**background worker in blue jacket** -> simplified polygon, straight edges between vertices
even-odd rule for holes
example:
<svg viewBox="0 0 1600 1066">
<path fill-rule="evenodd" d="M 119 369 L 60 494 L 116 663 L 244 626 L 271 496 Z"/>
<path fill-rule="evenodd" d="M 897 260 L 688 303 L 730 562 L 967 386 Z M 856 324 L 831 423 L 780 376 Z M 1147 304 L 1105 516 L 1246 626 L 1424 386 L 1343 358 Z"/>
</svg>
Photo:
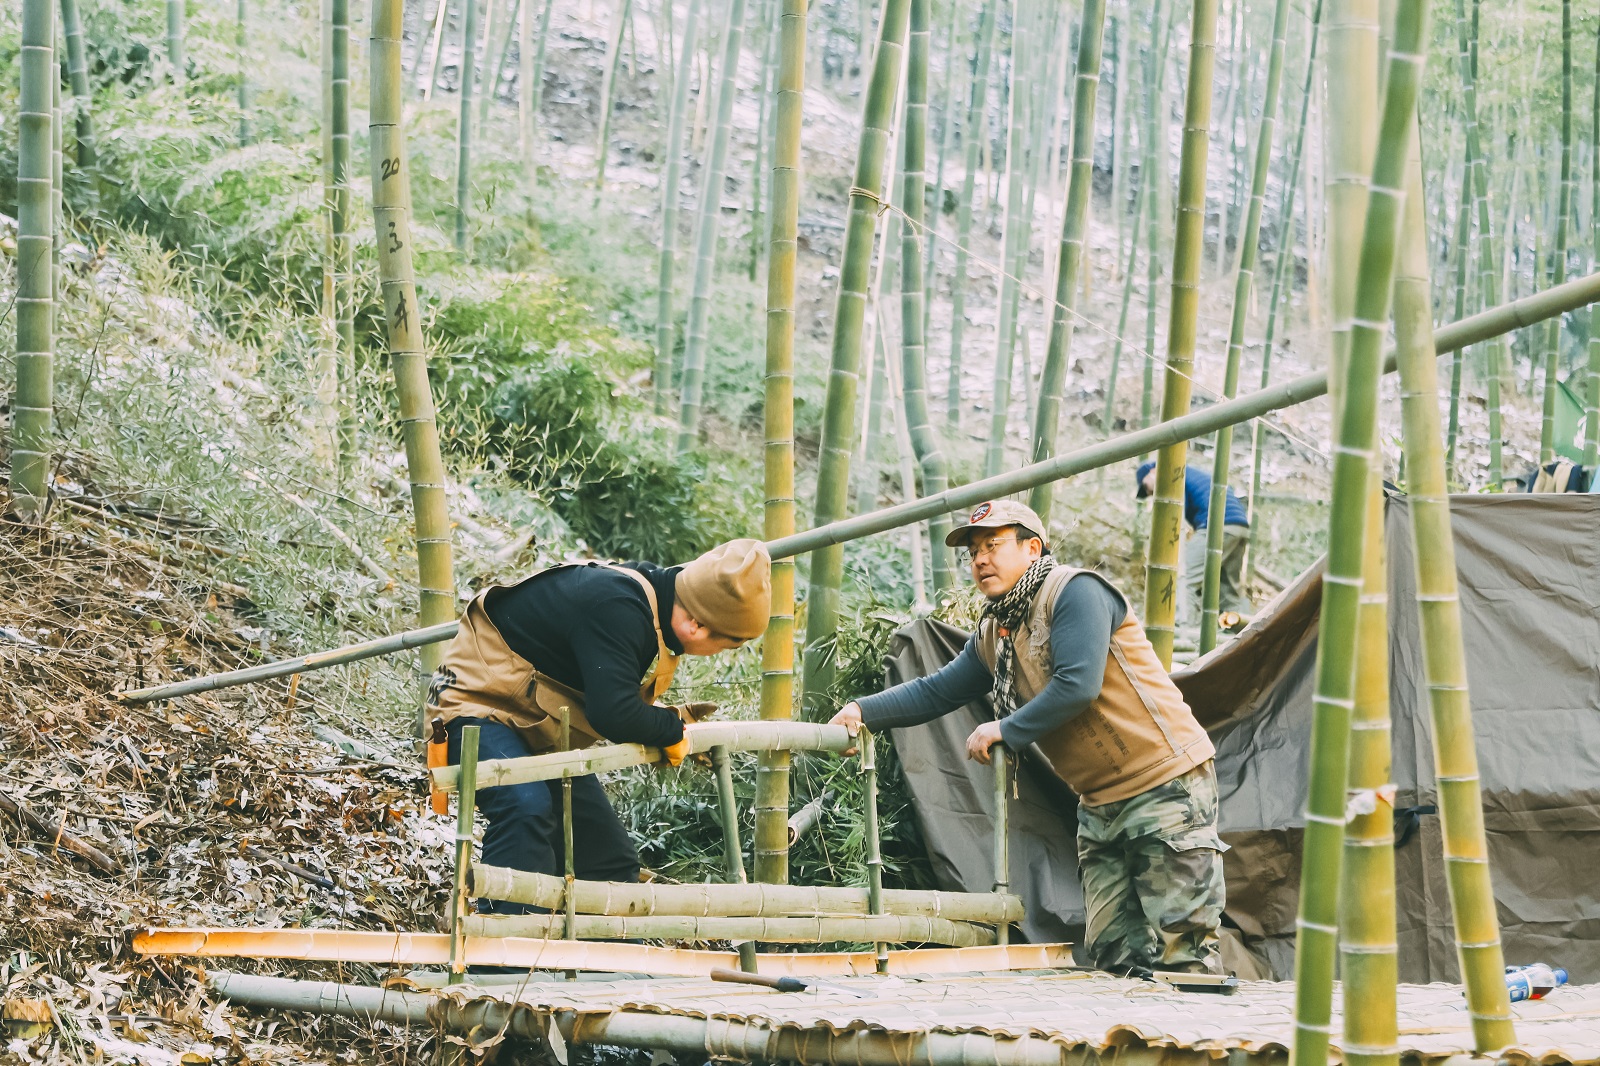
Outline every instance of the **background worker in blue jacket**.
<svg viewBox="0 0 1600 1066">
<path fill-rule="evenodd" d="M 1185 595 L 1182 599 L 1182 617 L 1186 624 L 1198 624 L 1202 601 L 1210 505 L 1213 481 L 1209 473 L 1193 465 L 1186 465 L 1184 519 L 1193 530 L 1183 551 Z M 1232 612 L 1246 619 L 1253 614 L 1253 604 L 1242 588 L 1242 569 L 1250 534 L 1247 511 L 1230 486 L 1226 491 L 1219 598 L 1219 613 Z M 1155 492 L 1156 461 L 1147 461 L 1139 467 L 1136 476 L 1138 498 L 1146 498 Z"/>
</svg>

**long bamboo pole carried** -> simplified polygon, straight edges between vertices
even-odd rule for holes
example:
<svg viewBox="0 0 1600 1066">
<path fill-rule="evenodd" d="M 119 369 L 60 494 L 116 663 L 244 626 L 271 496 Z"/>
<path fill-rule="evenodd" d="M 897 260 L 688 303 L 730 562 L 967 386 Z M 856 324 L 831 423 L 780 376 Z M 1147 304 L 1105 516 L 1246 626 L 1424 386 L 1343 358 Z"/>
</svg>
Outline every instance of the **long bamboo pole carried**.
<svg viewBox="0 0 1600 1066">
<path fill-rule="evenodd" d="M 1166 355 L 1161 416 L 1165 423 L 1181 417 L 1190 409 L 1204 238 L 1205 192 L 1218 0 L 1193 0 L 1190 40 L 1190 60 L 1185 105 Z M 1158 452 L 1151 532 L 1146 571 L 1146 632 L 1162 664 L 1170 668 L 1174 641 L 1182 534 L 1187 438 L 1166 443 Z"/>
<path fill-rule="evenodd" d="M 1436 364 L 1432 342 L 1430 285 L 1425 231 L 1408 202 L 1406 239 L 1402 245 L 1395 289 L 1396 336 L 1399 343 L 1403 435 L 1424 668 L 1432 725 L 1432 741 L 1451 911 L 1477 1051 L 1484 1053 L 1512 1044 L 1514 1035 L 1485 837 L 1449 505 L 1447 472 L 1442 454 Z M 1413 152 L 1406 196 L 1420 204 L 1423 195 L 1420 154 Z"/>
<path fill-rule="evenodd" d="M 1289 10 L 1287 0 L 1276 0 L 1267 79 L 1256 143 L 1249 199 L 1238 242 L 1239 255 L 1224 376 L 1223 397 L 1230 399 L 1236 396 L 1249 309 L 1254 288 L 1259 249 L 1260 227 L 1275 135 L 1285 53 Z M 1206 551 L 1200 616 L 1199 651 L 1203 654 L 1215 648 L 1217 636 L 1226 505 L 1229 487 L 1233 446 L 1233 427 L 1225 427 L 1217 432 L 1206 531 Z"/>
<path fill-rule="evenodd" d="M 740 940 L 773 943 L 823 943 L 840 942 L 927 943 L 958 947 L 981 947 L 995 944 L 995 932 L 982 926 L 936 918 L 886 915 L 803 917 L 700 917 L 663 915 L 644 917 L 580 915 L 574 920 L 577 940 Z M 463 919 L 462 925 L 469 937 L 551 938 L 563 935 L 567 919 L 563 914 L 529 914 L 525 915 L 475 915 Z M 887 967 L 887 951 L 880 956 Z"/>
<path fill-rule="evenodd" d="M 1025 492 L 1043 481 L 1058 480 L 1136 457 L 1173 440 L 1188 440 L 1326 395 L 1328 374 L 1318 371 L 1184 416 L 1057 456 L 990 479 L 977 481 L 934 495 L 766 542 L 770 555 L 776 560 L 802 555 L 824 544 L 840 544 L 929 519 L 942 512 L 961 510 L 993 498 Z M 452 621 L 294 659 L 116 694 L 119 702 L 142 703 L 289 676 L 450 640 L 458 630 L 458 622 Z M 1440 356 L 1544 321 L 1551 317 L 1600 302 L 1600 272 L 1441 327 L 1435 334 L 1435 349 Z M 1392 373 L 1398 365 L 1393 353 L 1383 362 L 1382 373 Z"/>
<path fill-rule="evenodd" d="M 756 882 L 741 884 L 684 884 L 604 882 L 577 880 L 572 887 L 577 913 L 634 917 L 662 915 L 709 917 L 819 917 L 869 914 L 869 893 L 865 887 L 772 885 Z M 941 918 L 952 921 L 984 923 L 1020 922 L 1024 914 L 1021 898 L 1008 894 L 884 889 L 882 897 L 885 914 Z M 473 897 L 507 901 L 552 909 L 566 907 L 566 885 L 562 877 L 474 863 L 469 884 Z"/>
<path fill-rule="evenodd" d="M 25 519 L 39 521 L 47 512 L 53 405 L 54 309 L 53 200 L 53 88 L 60 79 L 55 56 L 55 6 L 52 0 L 23 0 L 22 15 L 17 187 L 18 215 L 16 321 L 16 382 L 12 408 L 10 507 Z"/>
<path fill-rule="evenodd" d="M 884 176 L 908 23 L 910 0 L 884 0 L 873 72 L 865 96 L 836 301 L 831 360 L 822 430 L 813 525 L 826 526 L 846 516 L 851 456 L 857 413 L 857 398 L 872 255 L 877 219 L 883 205 Z M 837 630 L 843 571 L 843 550 L 830 543 L 821 544 L 812 561 L 807 616 L 804 699 L 820 708 L 830 698 L 836 669 L 831 647 Z"/>
<path fill-rule="evenodd" d="M 701 722 L 684 727 L 690 754 L 710 754 L 715 746 L 724 745 L 731 751 L 790 750 L 844 752 L 856 745 L 843 726 L 790 722 Z M 572 751 L 561 751 L 528 757 L 480 762 L 476 778 L 480 789 L 603 772 L 631 766 L 661 762 L 661 749 L 638 744 L 610 744 Z M 443 792 L 457 789 L 459 768 L 447 766 L 432 769 L 434 787 Z"/>
<path fill-rule="evenodd" d="M 1383 347 L 1390 320 L 1392 285 L 1414 126 L 1416 101 L 1425 63 L 1427 0 L 1398 0 L 1375 156 L 1370 173 L 1359 262 L 1335 260 L 1336 272 L 1354 272 L 1354 301 L 1337 411 L 1327 564 L 1319 629 L 1300 901 L 1296 924 L 1295 1021 L 1290 1066 L 1320 1066 L 1327 1062 L 1337 945 L 1352 710 L 1357 694 L 1358 639 L 1369 510 L 1375 503 L 1371 485 L 1377 463 L 1379 386 Z M 1330 63 L 1340 56 L 1335 44 L 1350 44 L 1346 57 L 1359 61 L 1367 49 L 1357 40 L 1340 41 L 1340 30 L 1348 25 L 1351 39 L 1371 34 L 1375 46 L 1377 23 L 1365 25 L 1365 0 L 1338 0 L 1330 27 Z M 1352 98 L 1335 97 L 1353 124 L 1371 120 L 1355 110 L 1358 88 L 1348 85 Z M 1353 78 L 1365 77 L 1358 62 L 1351 62 Z"/>
</svg>

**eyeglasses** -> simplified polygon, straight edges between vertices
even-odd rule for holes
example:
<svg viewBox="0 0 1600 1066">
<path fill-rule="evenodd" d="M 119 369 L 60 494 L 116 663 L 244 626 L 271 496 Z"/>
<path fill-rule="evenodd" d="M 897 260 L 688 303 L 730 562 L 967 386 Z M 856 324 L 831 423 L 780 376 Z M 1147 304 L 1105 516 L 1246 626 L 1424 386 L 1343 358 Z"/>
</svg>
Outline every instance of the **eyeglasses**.
<svg viewBox="0 0 1600 1066">
<path fill-rule="evenodd" d="M 995 538 L 991 540 L 982 548 L 974 549 L 970 547 L 962 549 L 960 553 L 963 562 L 970 564 L 991 555 L 1003 544 L 1020 542 L 1016 536 Z"/>
</svg>

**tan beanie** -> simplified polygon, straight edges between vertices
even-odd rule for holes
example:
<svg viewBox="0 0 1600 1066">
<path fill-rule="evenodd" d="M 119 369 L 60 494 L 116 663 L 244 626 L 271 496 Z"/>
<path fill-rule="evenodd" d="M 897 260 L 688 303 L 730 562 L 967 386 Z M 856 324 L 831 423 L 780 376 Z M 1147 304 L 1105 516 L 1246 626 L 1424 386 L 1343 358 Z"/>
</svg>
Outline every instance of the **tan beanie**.
<svg viewBox="0 0 1600 1066">
<path fill-rule="evenodd" d="M 753 539 L 739 539 L 720 545 L 684 566 L 677 576 L 675 586 L 676 598 L 694 619 L 719 634 L 740 639 L 752 639 L 763 634 L 767 626 L 771 601 L 770 580 L 771 560 L 764 543 Z"/>
</svg>

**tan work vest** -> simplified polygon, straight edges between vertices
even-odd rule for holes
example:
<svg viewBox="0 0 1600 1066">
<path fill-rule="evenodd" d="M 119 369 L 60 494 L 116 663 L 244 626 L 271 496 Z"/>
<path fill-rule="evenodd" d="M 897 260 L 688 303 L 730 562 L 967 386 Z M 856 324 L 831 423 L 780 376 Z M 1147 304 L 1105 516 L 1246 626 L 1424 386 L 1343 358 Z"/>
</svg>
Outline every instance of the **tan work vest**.
<svg viewBox="0 0 1600 1066">
<path fill-rule="evenodd" d="M 611 564 L 579 563 L 558 565 L 531 576 L 514 586 L 489 586 L 474 597 L 461 618 L 459 631 L 446 648 L 443 662 L 432 679 L 427 700 L 427 718 L 448 721 L 458 717 L 486 718 L 518 731 L 535 755 L 560 747 L 560 710 L 570 709 L 570 742 L 573 749 L 591 746 L 603 739 L 584 716 L 584 694 L 549 677 L 511 649 L 485 609 L 484 600 L 490 592 L 503 587 L 519 588 L 559 570 L 588 565 L 602 566 L 638 581 L 645 594 L 655 626 L 658 654 L 654 667 L 642 683 L 640 696 L 646 703 L 655 703 L 668 689 L 679 659 L 667 649 L 655 590 L 643 573 Z"/>
<path fill-rule="evenodd" d="M 1158 658 L 1131 608 L 1112 635 L 1100 694 L 1088 708 L 1035 744 L 1053 771 L 1090 807 L 1133 797 L 1176 778 L 1212 758 L 1215 749 Z M 1104 582 L 1094 571 L 1057 565 L 1045 579 L 1013 637 L 1016 654 L 1015 686 L 1018 706 L 1033 698 L 1049 682 L 1053 670 L 1050 631 L 1055 604 L 1066 583 L 1082 573 Z M 994 618 L 985 618 L 978 628 L 977 651 L 991 673 L 995 670 L 1002 638 Z"/>
</svg>

